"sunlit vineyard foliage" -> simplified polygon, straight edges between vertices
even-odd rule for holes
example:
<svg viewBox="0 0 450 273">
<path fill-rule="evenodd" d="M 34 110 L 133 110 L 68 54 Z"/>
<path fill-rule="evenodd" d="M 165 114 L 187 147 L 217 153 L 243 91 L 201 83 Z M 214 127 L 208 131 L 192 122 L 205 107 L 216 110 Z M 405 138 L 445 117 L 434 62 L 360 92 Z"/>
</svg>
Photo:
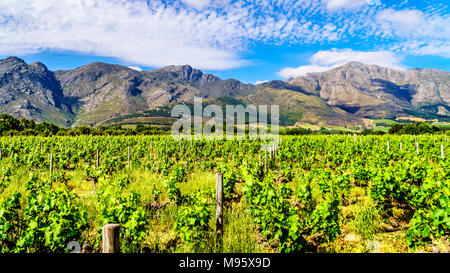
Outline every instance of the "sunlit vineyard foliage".
<svg viewBox="0 0 450 273">
<path fill-rule="evenodd" d="M 284 136 L 274 152 L 265 152 L 260 148 L 264 141 L 244 140 L 236 141 L 179 140 L 166 136 L 0 137 L 0 252 L 67 252 L 66 246 L 69 241 L 79 241 L 83 252 L 101 252 L 101 229 L 103 225 L 114 223 L 121 225 L 121 252 L 369 252 L 375 244 L 382 252 L 448 251 L 450 228 L 450 150 L 447 137 L 441 134 L 417 136 L 358 136 L 354 135 L 326 136 Z M 215 172 L 223 172 L 224 190 L 224 226 L 223 245 L 219 245 L 215 232 Z"/>
</svg>

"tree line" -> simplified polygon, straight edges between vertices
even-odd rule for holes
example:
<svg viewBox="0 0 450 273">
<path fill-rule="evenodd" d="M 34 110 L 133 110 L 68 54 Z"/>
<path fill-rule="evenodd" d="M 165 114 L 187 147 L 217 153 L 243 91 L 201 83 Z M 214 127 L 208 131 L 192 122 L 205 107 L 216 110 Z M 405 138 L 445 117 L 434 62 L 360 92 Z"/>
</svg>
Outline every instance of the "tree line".
<svg viewBox="0 0 450 273">
<path fill-rule="evenodd" d="M 134 128 L 124 128 L 120 125 L 108 126 L 109 127 L 100 126 L 95 128 L 87 126 L 79 126 L 75 128 L 65 128 L 46 122 L 40 122 L 38 123 L 31 119 L 26 119 L 24 118 L 18 119 L 7 114 L 0 114 L 0 136 L 15 136 L 19 135 L 28 136 L 68 136 L 91 135 L 137 135 L 141 134 L 143 135 L 166 134 L 170 132 L 170 128 L 166 127 L 150 126 L 139 124 Z"/>
<path fill-rule="evenodd" d="M 40 122 L 38 123 L 31 119 L 23 118 L 19 119 L 7 114 L 0 114 L 0 136 L 12 136 L 16 135 L 33 136 L 68 136 L 91 135 L 153 135 L 170 134 L 170 127 L 166 126 L 161 126 L 137 124 L 134 128 L 125 128 L 120 125 L 91 127 L 87 126 L 79 126 L 75 128 L 65 128 L 46 122 Z M 409 134 L 413 135 L 422 134 L 432 134 L 448 130 L 450 126 L 444 127 L 439 127 L 423 122 L 415 122 L 417 123 L 397 124 L 392 125 L 386 134 Z M 280 135 L 300 135 L 323 134 L 348 134 L 348 131 L 332 130 L 328 130 L 322 127 L 321 129 L 315 131 L 303 128 L 280 128 Z M 376 135 L 385 134 L 385 132 L 366 129 L 360 133 L 366 135 Z"/>
<path fill-rule="evenodd" d="M 392 125 L 388 131 L 389 134 L 394 134 L 398 135 L 407 134 L 413 135 L 426 134 L 433 134 L 437 132 L 443 131 L 447 131 L 448 127 L 444 127 L 440 128 L 434 125 L 431 125 L 427 123 L 423 122 L 414 122 L 416 123 L 400 124 L 396 124 Z"/>
</svg>

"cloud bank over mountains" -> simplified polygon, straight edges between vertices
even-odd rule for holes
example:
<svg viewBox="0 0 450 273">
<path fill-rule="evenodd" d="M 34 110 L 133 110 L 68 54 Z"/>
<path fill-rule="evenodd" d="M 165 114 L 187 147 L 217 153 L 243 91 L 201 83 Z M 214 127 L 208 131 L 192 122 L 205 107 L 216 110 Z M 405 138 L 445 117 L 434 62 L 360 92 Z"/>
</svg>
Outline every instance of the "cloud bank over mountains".
<svg viewBox="0 0 450 273">
<path fill-rule="evenodd" d="M 308 73 L 319 72 L 323 72 L 350 62 L 354 61 L 369 64 L 373 64 L 383 66 L 397 70 L 406 70 L 405 66 L 401 65 L 402 58 L 389 51 L 357 51 L 350 49 L 334 49 L 327 51 L 319 51 L 312 56 L 309 60 L 310 64 L 301 66 L 294 68 L 289 67 L 283 69 L 276 74 L 283 78 L 293 78 L 299 76 L 303 76 Z"/>
<path fill-rule="evenodd" d="M 422 11 L 406 5 L 405 2 L 388 5 L 378 0 L 295 0 L 176 0 L 169 3 L 165 1 L 126 0 L 85 0 L 71 1 L 49 0 L 1 0 L 0 5 L 0 55 L 21 55 L 37 53 L 45 51 L 72 52 L 117 58 L 135 66 L 161 67 L 167 65 L 189 64 L 200 69 L 221 70 L 246 66 L 253 62 L 250 52 L 253 47 L 263 45 L 289 45 L 293 46 L 331 44 L 352 41 L 356 44 L 373 44 L 373 48 L 365 52 L 342 47 L 335 50 L 321 51 L 314 54 L 307 66 L 282 69 L 279 74 L 284 77 L 316 70 L 320 71 L 337 65 L 355 52 L 359 61 L 367 61 L 394 68 L 401 68 L 400 56 L 404 54 L 440 56 L 450 58 L 450 19 L 447 5 L 432 3 Z M 321 56 L 333 57 L 330 61 L 320 60 Z"/>
</svg>

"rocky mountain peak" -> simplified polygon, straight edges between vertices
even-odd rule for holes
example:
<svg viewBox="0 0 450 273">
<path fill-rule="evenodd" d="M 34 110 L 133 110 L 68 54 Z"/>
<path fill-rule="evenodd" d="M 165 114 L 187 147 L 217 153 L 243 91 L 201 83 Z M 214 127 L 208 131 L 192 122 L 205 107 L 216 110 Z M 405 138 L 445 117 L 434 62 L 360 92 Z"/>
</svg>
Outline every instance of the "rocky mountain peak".
<svg viewBox="0 0 450 273">
<path fill-rule="evenodd" d="M 0 61 L 0 108 L 5 112 L 10 113 L 18 117 L 23 117 L 32 118 L 39 121 L 44 117 L 55 117 L 55 122 L 62 124 L 68 124 L 68 118 L 71 114 L 62 97 L 62 92 L 59 83 L 55 78 L 53 72 L 49 71 L 45 65 L 39 62 L 28 65 L 22 59 L 15 57 L 9 57 Z"/>
<path fill-rule="evenodd" d="M 442 104 L 450 108 L 450 73 L 446 71 L 433 69 L 427 69 L 400 71 L 382 66 L 357 62 L 351 62 L 342 66 L 320 73 L 312 73 L 289 80 L 288 83 L 302 87 L 305 91 L 315 92 L 330 105 L 338 107 L 364 117 L 392 117 L 402 112 L 401 108 L 416 111 L 427 111 L 435 114 L 440 112 L 437 107 Z"/>
<path fill-rule="evenodd" d="M 110 76 L 121 72 L 128 73 L 138 72 L 123 66 L 112 64 L 105 63 L 101 62 L 93 62 L 95 63 L 90 63 L 72 70 L 63 70 L 55 71 L 55 74 L 60 83 L 63 88 L 67 86 L 76 86 L 76 90 L 72 90 L 71 93 L 76 92 L 70 95 L 79 96 L 77 95 L 91 93 L 93 89 L 92 83 L 99 80 L 104 77 L 106 82 Z"/>
<path fill-rule="evenodd" d="M 347 63 L 340 67 L 343 68 L 348 68 L 346 69 L 351 68 L 365 68 L 370 65 L 360 62 L 356 61 L 352 61 Z"/>
<path fill-rule="evenodd" d="M 100 62 L 93 62 L 80 67 L 73 70 L 72 71 L 84 72 L 91 73 L 101 73 L 103 74 L 108 73 L 112 73 L 125 70 L 132 70 L 128 68 L 120 65 L 111 64 Z"/>
<path fill-rule="evenodd" d="M 278 80 L 272 80 L 274 81 L 270 81 L 259 84 L 262 87 L 264 87 L 276 89 L 283 89 L 296 91 L 304 93 L 305 91 L 301 87 L 290 84 L 284 81 Z"/>
<path fill-rule="evenodd" d="M 188 65 L 168 66 L 155 70 L 137 71 L 124 66 L 99 62 L 92 63 L 70 70 L 49 71 L 43 63 L 37 62 L 28 65 L 21 58 L 9 57 L 0 61 L 0 111 L 20 117 L 29 117 L 39 120 L 44 120 L 65 126 L 96 125 L 115 117 L 138 113 L 156 106 L 166 105 L 173 102 L 186 102 L 197 96 L 207 99 L 226 97 L 239 98 L 254 103 L 259 101 L 264 104 L 279 103 L 287 108 L 279 109 L 289 113 L 293 113 L 291 123 L 303 120 L 333 124 L 350 123 L 361 124 L 358 120 L 362 117 L 372 118 L 389 117 L 414 113 L 430 115 L 448 116 L 450 112 L 450 72 L 433 69 L 416 69 L 401 71 L 375 65 L 369 65 L 358 62 L 352 62 L 322 73 L 312 73 L 286 81 L 273 81 L 258 85 L 246 84 L 234 79 L 223 80 L 212 74 L 205 73 Z"/>
<path fill-rule="evenodd" d="M 10 64 L 19 63 L 26 64 L 24 60 L 14 56 L 10 56 L 2 60 L 0 60 L 0 63 L 3 64 L 9 63 Z"/>
<path fill-rule="evenodd" d="M 52 74 L 44 64 L 40 62 L 35 62 L 33 63 L 28 65 L 28 67 L 37 73 L 42 74 L 40 75 L 48 74 Z"/>
<path fill-rule="evenodd" d="M 203 73 L 199 70 L 193 68 L 189 65 L 181 65 L 179 66 L 168 66 L 161 69 L 161 70 L 165 71 L 170 72 L 177 78 L 187 81 L 194 81 L 198 80 L 202 77 Z"/>
<path fill-rule="evenodd" d="M 11 56 L 1 60 L 0 61 L 0 74 L 7 72 L 14 71 L 19 71 L 27 68 L 28 66 L 23 59 Z"/>
</svg>

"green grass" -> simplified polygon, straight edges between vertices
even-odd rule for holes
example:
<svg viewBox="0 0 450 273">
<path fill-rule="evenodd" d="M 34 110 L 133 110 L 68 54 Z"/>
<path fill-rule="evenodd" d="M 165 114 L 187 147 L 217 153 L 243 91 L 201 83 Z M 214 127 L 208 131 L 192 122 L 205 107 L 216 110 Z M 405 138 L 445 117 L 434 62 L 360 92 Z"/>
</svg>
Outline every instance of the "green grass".
<svg viewBox="0 0 450 273">
<path fill-rule="evenodd" d="M 242 253 L 269 252 L 258 241 L 258 234 L 254 223 L 246 207 L 244 198 L 238 203 L 233 203 L 229 209 L 225 207 L 224 220 L 223 250 L 213 249 L 215 237 L 215 212 L 213 208 L 210 220 L 210 230 L 205 249 L 195 249 L 196 252 L 215 252 L 219 251 L 226 252 Z M 70 189 L 79 196 L 82 208 L 87 214 L 88 225 L 92 228 L 84 232 L 86 239 L 93 245 L 97 237 L 98 231 L 101 227 L 101 221 L 99 209 L 100 205 L 96 195 L 98 190 L 107 185 L 108 179 L 101 178 L 97 184 L 96 190 L 91 182 L 86 180 L 84 166 L 79 166 L 74 170 L 65 172 Z M 154 252 L 190 252 L 195 251 L 182 244 L 175 248 L 175 237 L 174 226 L 177 216 L 177 205 L 169 204 L 163 209 L 159 210 L 154 214 L 150 214 L 148 220 L 150 227 L 145 238 L 145 251 Z M 111 179 L 116 180 L 129 175 L 131 181 L 129 186 L 121 193 L 125 196 L 132 190 L 142 195 L 141 201 L 142 205 L 152 204 L 153 199 L 152 192 L 155 187 L 161 191 L 159 202 L 168 200 L 164 187 L 164 177 L 140 167 L 132 170 L 125 169 L 115 174 Z M 215 190 L 215 173 L 197 171 L 187 175 L 187 182 L 178 183 L 182 193 L 190 194 L 199 189 L 210 190 Z M 19 168 L 13 171 L 12 181 L 0 194 L 0 202 L 4 201 L 16 191 L 25 193 L 25 185 L 30 173 L 38 174 L 41 180 L 50 178 L 48 172 L 42 171 L 31 171 L 25 168 Z M 61 190 L 66 189 L 66 186 L 60 183 L 53 183 L 53 188 Z M 97 248 L 93 252 L 101 250 Z"/>
<path fill-rule="evenodd" d="M 388 132 L 390 127 L 378 126 L 376 126 L 372 128 L 374 129 L 372 130 L 377 131 Z"/>
<path fill-rule="evenodd" d="M 395 121 L 390 119 L 374 119 L 373 121 L 375 125 L 384 124 L 391 126 L 392 125 L 397 124 L 399 123 Z"/>
<path fill-rule="evenodd" d="M 180 242 L 176 240 L 174 226 L 178 213 L 178 207 L 172 203 L 155 212 L 147 212 L 148 229 L 145 236 L 144 250 L 150 252 L 218 252 L 216 251 L 239 253 L 272 252 L 277 250 L 264 245 L 257 230 L 257 226 L 249 212 L 245 197 L 241 197 L 240 201 L 232 202 L 230 206 L 224 208 L 224 226 L 223 249 L 215 249 L 215 212 L 213 207 L 209 219 L 210 230 L 207 235 L 206 247 L 194 250 Z M 353 184 L 348 195 L 348 202 L 341 205 L 340 220 L 342 234 L 337 238 L 336 242 L 326 246 L 326 251 L 335 252 L 356 252 L 375 251 L 367 248 L 367 242 L 375 240 L 380 243 L 380 251 L 385 252 L 407 252 L 408 249 L 404 241 L 406 231 L 402 230 L 394 233 L 383 232 L 381 228 L 381 216 L 386 220 L 383 212 L 376 209 L 368 194 L 368 187 L 358 186 L 352 180 Z M 126 176 L 130 177 L 130 185 L 121 192 L 124 196 L 133 190 L 141 195 L 141 205 L 145 207 L 153 202 L 153 193 L 155 188 L 161 191 L 159 202 L 167 201 L 168 197 L 164 185 L 165 177 L 145 167 L 146 163 L 154 163 L 158 165 L 157 153 L 150 155 L 146 153 L 141 158 L 141 165 L 135 163 L 130 171 L 126 168 L 113 174 L 112 177 L 100 179 L 96 190 L 93 184 L 85 179 L 85 164 L 79 163 L 74 170 L 66 171 L 65 175 L 69 179 L 67 184 L 71 191 L 77 194 L 81 200 L 82 210 L 87 213 L 89 230 L 84 231 L 84 235 L 90 243 L 94 242 L 102 225 L 100 206 L 96 193 L 103 187 Z M 215 191 L 215 173 L 211 171 L 202 171 L 198 160 L 188 174 L 185 181 L 177 183 L 182 194 L 190 194 L 197 190 Z M 31 172 L 37 174 L 42 179 L 48 179 L 49 175 L 47 170 L 35 170 L 19 167 L 13 170 L 12 181 L 6 188 L 0 191 L 0 203 L 17 191 L 25 193 L 25 185 Z M 308 181 L 307 176 L 312 169 L 304 169 L 293 163 L 292 170 L 295 174 L 292 181 L 287 184 L 297 193 L 299 187 Z M 312 193 L 312 202 L 317 204 L 323 197 L 317 178 L 312 177 L 311 183 Z M 411 216 L 410 211 L 402 210 L 393 210 L 393 217 L 404 224 L 409 222 Z M 410 148 L 414 151 L 413 136 L 397 138 L 404 140 L 404 151 Z M 185 165 L 188 157 L 176 160 L 174 164 Z M 54 183 L 53 188 L 58 189 L 65 189 L 65 185 L 61 183 Z M 321 162 L 324 154 L 316 153 L 315 158 L 317 162 Z M 8 158 L 4 158 L 0 163 L 0 169 L 7 165 Z M 242 183 L 238 183 L 236 189 L 238 194 L 242 194 Z M 313 136 L 317 140 L 329 139 L 329 136 Z M 215 163 L 220 162 L 224 159 L 219 157 L 215 158 Z M 377 138 L 382 146 L 384 142 L 382 137 Z M 391 144 L 392 150 L 397 144 L 394 140 Z M 347 136 L 341 136 L 340 139 L 347 139 Z M 364 143 L 366 138 L 373 138 L 363 136 Z M 214 199 L 210 204 L 214 207 Z M 101 250 L 97 248 L 93 252 Z"/>
<path fill-rule="evenodd" d="M 353 230 L 364 240 L 373 240 L 375 236 L 380 230 L 381 218 L 378 211 L 373 204 L 366 202 L 359 206 L 354 208 L 354 214 L 355 218 L 352 224 Z"/>
</svg>

